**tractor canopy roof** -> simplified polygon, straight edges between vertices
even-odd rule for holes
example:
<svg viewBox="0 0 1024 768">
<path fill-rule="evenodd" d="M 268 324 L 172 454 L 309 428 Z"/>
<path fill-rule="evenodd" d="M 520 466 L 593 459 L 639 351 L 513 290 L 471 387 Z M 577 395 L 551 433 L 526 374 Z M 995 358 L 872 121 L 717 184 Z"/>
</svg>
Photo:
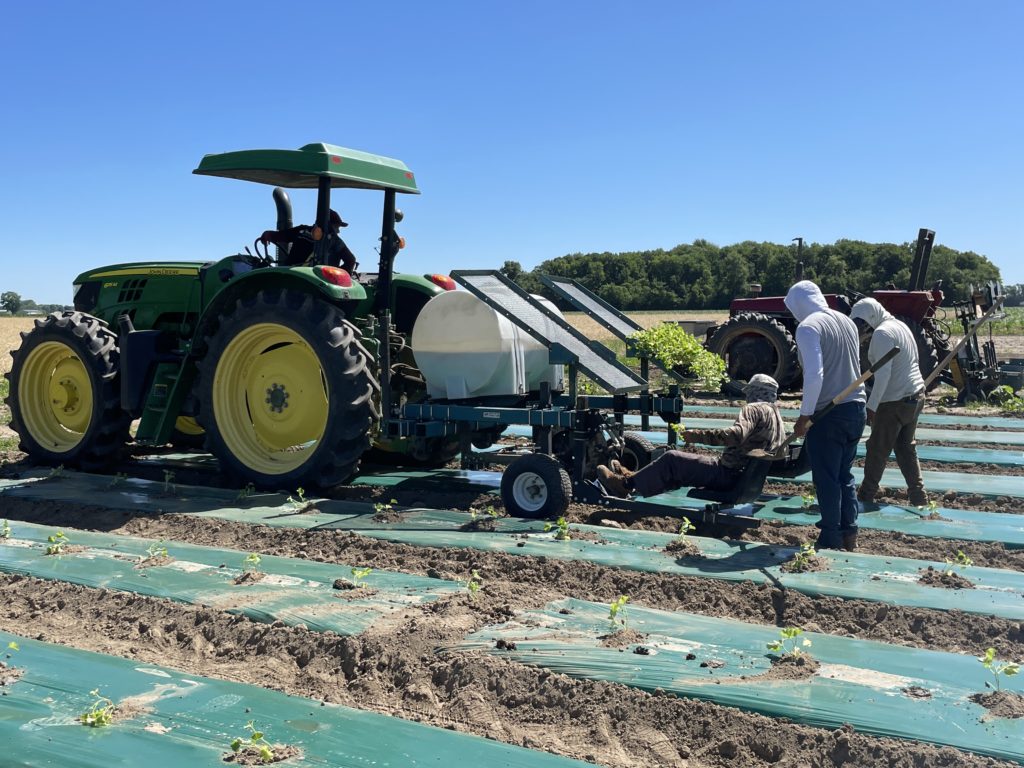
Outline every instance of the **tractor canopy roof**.
<svg viewBox="0 0 1024 768">
<path fill-rule="evenodd" d="M 419 194 L 413 174 L 402 161 L 323 143 L 312 143 L 295 150 L 248 150 L 205 155 L 193 173 L 245 180 L 288 188 L 317 188 L 319 178 L 330 178 L 332 188 L 356 188 L 376 190 L 394 190 L 398 192 Z"/>
</svg>

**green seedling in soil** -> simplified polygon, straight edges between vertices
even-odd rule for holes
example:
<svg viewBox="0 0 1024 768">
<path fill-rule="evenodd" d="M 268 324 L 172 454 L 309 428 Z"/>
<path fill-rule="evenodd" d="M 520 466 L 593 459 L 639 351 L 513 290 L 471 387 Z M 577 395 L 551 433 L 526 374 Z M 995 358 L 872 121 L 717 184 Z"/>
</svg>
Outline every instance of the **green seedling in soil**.
<svg viewBox="0 0 1024 768">
<path fill-rule="evenodd" d="M 790 569 L 793 572 L 803 572 L 810 569 L 812 558 L 816 557 L 816 551 L 813 545 L 809 541 L 802 544 L 799 552 L 795 554 L 792 560 L 792 565 Z"/>
<path fill-rule="evenodd" d="M 546 532 L 556 530 L 554 538 L 557 540 L 570 540 L 571 538 L 567 521 L 564 516 L 560 516 L 555 523 L 549 522 L 545 523 L 543 530 Z"/>
<path fill-rule="evenodd" d="M 390 499 L 389 503 L 377 502 L 373 506 L 376 515 L 385 515 L 393 511 L 393 505 L 398 501 L 395 499 Z"/>
<path fill-rule="evenodd" d="M 996 653 L 995 649 L 990 647 L 986 651 L 985 655 L 978 658 L 982 665 L 992 673 L 994 685 L 986 681 L 986 687 L 993 688 L 998 692 L 1001 690 L 1000 680 L 1000 676 L 1004 676 L 1008 677 L 1017 675 L 1020 670 L 1020 665 L 1012 662 L 1003 662 L 996 659 Z"/>
<path fill-rule="evenodd" d="M 17 642 L 12 641 L 7 644 L 7 649 L 11 651 L 19 651 L 20 647 Z"/>
<path fill-rule="evenodd" d="M 286 501 L 295 509 L 300 511 L 306 508 L 310 504 L 306 498 L 304 488 L 298 487 L 295 492 L 295 496 L 289 496 Z"/>
<path fill-rule="evenodd" d="M 177 488 L 174 482 L 176 476 L 174 471 L 170 470 L 164 470 L 163 473 L 164 477 L 163 484 L 163 493 L 166 495 L 175 495 L 177 492 Z"/>
<path fill-rule="evenodd" d="M 69 540 L 62 530 L 55 533 L 47 537 L 48 544 L 46 551 L 46 555 L 59 555 L 63 554 Z"/>
<path fill-rule="evenodd" d="M 678 533 L 678 539 L 686 543 L 688 534 L 696 530 L 696 526 L 688 519 L 690 518 L 683 516 L 681 524 Z"/>
<path fill-rule="evenodd" d="M 621 625 L 625 630 L 627 624 L 626 605 L 630 599 L 628 595 L 622 595 L 610 603 L 609 620 L 614 629 L 617 623 Z"/>
<path fill-rule="evenodd" d="M 84 725 L 91 727 L 104 727 L 112 724 L 115 706 L 112 700 L 106 697 L 100 695 L 98 688 L 90 691 L 90 695 L 95 698 L 88 710 L 79 716 L 79 721 Z"/>
<path fill-rule="evenodd" d="M 930 500 L 927 505 L 916 507 L 926 519 L 935 520 L 940 519 L 941 515 L 938 511 L 938 503 L 934 500 Z"/>
<path fill-rule="evenodd" d="M 151 543 L 146 551 L 148 559 L 167 558 L 168 556 L 168 552 L 167 548 L 164 544 L 163 540 L 158 541 L 160 542 Z"/>
<path fill-rule="evenodd" d="M 675 434 L 677 438 L 681 438 L 684 434 L 686 430 L 685 425 L 681 423 L 669 423 L 668 426 L 669 430 Z"/>
<path fill-rule="evenodd" d="M 116 473 L 108 485 L 109 488 L 113 488 L 116 487 L 128 479 L 127 473 Z"/>
<path fill-rule="evenodd" d="M 808 510 L 812 508 L 816 503 L 816 494 L 806 493 L 801 495 L 801 501 L 803 509 Z"/>
<path fill-rule="evenodd" d="M 767 646 L 768 650 L 781 653 L 783 657 L 789 656 L 795 658 L 800 656 L 804 653 L 803 648 L 810 647 L 812 643 L 809 638 L 798 639 L 803 633 L 802 629 L 795 627 L 786 627 L 780 630 L 779 639 L 768 643 Z"/>
<path fill-rule="evenodd" d="M 231 742 L 230 747 L 233 752 L 237 754 L 246 746 L 250 746 L 254 748 L 258 751 L 261 762 L 265 764 L 273 762 L 274 758 L 274 754 L 268 742 L 265 740 L 263 732 L 256 729 L 254 725 L 254 721 L 249 721 L 245 727 L 250 733 L 248 739 L 236 738 Z"/>
<path fill-rule="evenodd" d="M 953 567 L 960 567 L 965 569 L 973 565 L 973 560 L 962 551 L 958 550 L 954 559 L 946 559 L 946 564 L 948 567 L 946 571 L 946 575 L 953 575 Z"/>
<path fill-rule="evenodd" d="M 467 584 L 467 588 L 473 596 L 482 588 L 482 579 L 477 569 L 471 570 L 470 578 Z"/>
<path fill-rule="evenodd" d="M 494 519 L 498 518 L 499 514 L 493 505 L 489 505 L 482 510 L 478 510 L 475 508 L 470 508 L 471 519 L 476 521 L 478 515 L 482 514 Z"/>
<path fill-rule="evenodd" d="M 248 571 L 259 571 L 259 567 L 262 557 L 257 553 L 250 553 L 243 559 L 243 570 Z"/>
<path fill-rule="evenodd" d="M 9 521 L 5 519 L 0 527 L 0 538 L 6 539 L 11 537 L 11 528 L 9 524 Z"/>
<path fill-rule="evenodd" d="M 366 585 L 365 578 L 374 570 L 370 567 L 357 568 L 353 567 L 350 571 L 353 577 L 353 581 L 357 587 L 362 587 Z"/>
<path fill-rule="evenodd" d="M 245 487 L 240 490 L 236 496 L 236 501 L 244 501 L 257 493 L 254 484 L 250 482 Z M 289 501 L 292 501 L 289 496 Z"/>
<path fill-rule="evenodd" d="M 48 474 L 48 478 L 58 478 L 64 475 L 64 465 L 62 464 L 51 469 Z"/>
</svg>

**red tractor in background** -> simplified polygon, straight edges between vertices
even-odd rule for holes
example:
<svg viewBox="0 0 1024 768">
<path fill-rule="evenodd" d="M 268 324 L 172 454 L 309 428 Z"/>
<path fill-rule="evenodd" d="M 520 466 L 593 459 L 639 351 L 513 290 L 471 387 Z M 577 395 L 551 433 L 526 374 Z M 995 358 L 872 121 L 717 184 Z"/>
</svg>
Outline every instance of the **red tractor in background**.
<svg viewBox="0 0 1024 768">
<path fill-rule="evenodd" d="M 784 297 L 758 297 L 760 286 L 752 285 L 753 297 L 734 299 L 730 305 L 730 319 L 724 323 L 708 329 L 705 346 L 725 359 L 729 378 L 744 382 L 757 373 L 767 373 L 778 381 L 782 389 L 800 389 L 802 379 L 795 342 L 796 320 L 784 305 Z M 924 285 L 935 236 L 933 230 L 919 229 L 908 290 L 899 290 L 892 286 L 869 294 L 892 314 L 905 322 L 916 337 L 922 374 L 926 378 L 949 352 L 949 331 L 935 317 L 944 297 L 940 281 L 926 291 Z M 856 292 L 841 294 L 826 294 L 825 298 L 831 308 L 849 315 L 853 303 L 865 296 Z M 798 238 L 798 264 L 795 282 L 803 279 L 803 264 L 799 257 L 803 239 Z"/>
</svg>

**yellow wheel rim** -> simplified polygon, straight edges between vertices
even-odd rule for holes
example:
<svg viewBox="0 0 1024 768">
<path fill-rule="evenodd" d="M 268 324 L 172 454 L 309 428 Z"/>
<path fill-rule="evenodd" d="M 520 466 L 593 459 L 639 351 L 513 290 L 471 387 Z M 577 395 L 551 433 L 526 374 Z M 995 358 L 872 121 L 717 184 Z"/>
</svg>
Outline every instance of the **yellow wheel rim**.
<svg viewBox="0 0 1024 768">
<path fill-rule="evenodd" d="M 185 416 L 179 416 L 175 422 L 175 429 L 182 434 L 190 436 L 198 436 L 203 435 L 205 431 L 197 422 L 193 417 Z"/>
<path fill-rule="evenodd" d="M 91 379 L 88 371 L 73 349 L 63 342 L 43 342 L 30 351 L 24 361 L 18 383 L 18 401 L 24 426 L 31 437 L 43 448 L 59 453 L 71 451 L 82 441 L 92 421 L 94 399 Z"/>
<path fill-rule="evenodd" d="M 270 475 L 284 474 L 298 468 L 312 455 L 323 436 L 327 420 L 329 391 L 319 358 L 302 336 L 287 327 L 270 322 L 245 328 L 230 342 L 218 361 L 213 383 L 213 409 L 218 431 L 234 457 L 254 471 Z"/>
</svg>

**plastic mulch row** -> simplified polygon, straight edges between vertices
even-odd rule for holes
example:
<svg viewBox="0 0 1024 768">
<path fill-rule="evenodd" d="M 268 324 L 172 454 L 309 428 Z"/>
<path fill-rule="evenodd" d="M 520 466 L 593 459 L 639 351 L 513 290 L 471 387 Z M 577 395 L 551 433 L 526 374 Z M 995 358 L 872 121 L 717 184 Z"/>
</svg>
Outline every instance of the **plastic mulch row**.
<svg viewBox="0 0 1024 768">
<path fill-rule="evenodd" d="M 16 642 L 20 650 L 9 650 L 6 663 L 20 671 L 21 678 L 4 686 L 0 704 L 0 741 L 4 746 L 3 765 L 13 768 L 56 766 L 63 768 L 111 768 L 115 766 L 158 768 L 221 767 L 235 737 L 248 743 L 251 733 L 246 727 L 250 721 L 272 747 L 281 744 L 299 749 L 303 755 L 281 764 L 332 767 L 472 765 L 511 768 L 582 766 L 589 764 L 457 732 L 288 695 L 253 686 L 187 674 L 170 668 L 43 643 L 0 632 L 0 648 Z M 97 699 L 88 692 L 95 690 L 135 715 L 103 727 L 86 727 L 78 719 Z"/>
<path fill-rule="evenodd" d="M 989 693 L 985 682 L 993 682 L 993 675 L 974 657 L 807 632 L 787 642 L 787 651 L 795 647 L 821 664 L 814 674 L 799 676 L 800 666 L 784 665 L 790 676 L 772 671 L 772 657 L 783 653 L 768 651 L 767 644 L 781 639 L 777 629 L 730 620 L 626 606 L 627 628 L 647 635 L 624 649 L 609 646 L 602 640 L 615 630 L 609 619 L 609 606 L 568 599 L 549 604 L 544 610 L 521 612 L 512 621 L 478 630 L 458 647 L 462 650 L 480 650 L 574 677 L 611 681 L 650 691 L 657 689 L 832 729 L 850 723 L 857 731 L 947 745 L 1024 763 L 1024 719 L 996 718 L 970 696 Z M 1002 678 L 1002 690 L 1024 694 L 1024 679 Z M 505 640 L 502 650 L 495 646 L 498 639 Z"/>
</svg>

